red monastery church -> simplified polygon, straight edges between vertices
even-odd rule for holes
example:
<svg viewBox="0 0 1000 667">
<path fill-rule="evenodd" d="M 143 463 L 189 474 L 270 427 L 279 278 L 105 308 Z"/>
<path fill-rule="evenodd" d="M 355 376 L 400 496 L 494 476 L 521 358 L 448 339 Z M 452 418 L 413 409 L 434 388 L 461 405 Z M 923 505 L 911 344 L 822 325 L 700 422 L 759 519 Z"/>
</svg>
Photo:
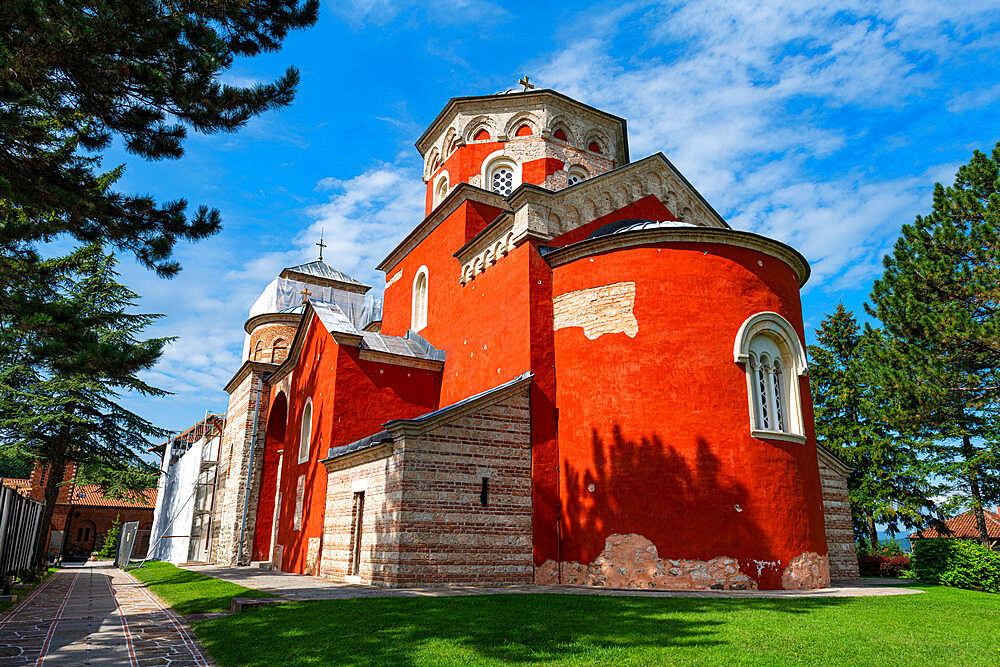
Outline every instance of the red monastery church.
<svg viewBox="0 0 1000 667">
<path fill-rule="evenodd" d="M 674 589 L 802 589 L 857 573 L 843 465 L 815 441 L 799 291 L 809 276 L 809 265 L 793 248 L 756 234 L 733 230 L 661 153 L 630 161 L 625 120 L 548 90 L 452 99 L 417 142 L 427 186 L 425 217 L 376 268 L 385 273 L 383 308 L 368 294 L 372 288 L 320 261 L 284 269 L 249 312 L 246 360 L 226 388 L 230 395 L 215 511 L 212 559 L 219 563 L 267 561 L 284 571 L 387 586 L 551 584 Z"/>
</svg>

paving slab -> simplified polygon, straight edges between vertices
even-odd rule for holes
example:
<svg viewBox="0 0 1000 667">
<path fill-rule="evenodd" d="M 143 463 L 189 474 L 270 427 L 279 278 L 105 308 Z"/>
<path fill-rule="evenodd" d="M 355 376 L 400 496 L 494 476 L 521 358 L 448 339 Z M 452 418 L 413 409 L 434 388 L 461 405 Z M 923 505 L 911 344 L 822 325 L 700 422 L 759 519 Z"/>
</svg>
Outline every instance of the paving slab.
<svg viewBox="0 0 1000 667">
<path fill-rule="evenodd" d="M 389 588 L 339 582 L 312 576 L 273 571 L 252 567 L 227 567 L 208 565 L 183 565 L 184 569 L 229 581 L 250 588 L 260 590 L 291 600 L 349 599 L 363 597 L 433 597 L 499 594 L 540 594 L 612 595 L 654 597 L 738 598 L 813 598 L 881 596 L 919 594 L 924 591 L 899 587 L 899 584 L 913 583 L 906 580 L 872 579 L 858 579 L 836 580 L 827 588 L 800 591 L 727 591 L 620 589 L 579 586 L 540 586 L 534 585 L 491 587 L 423 587 Z"/>
<path fill-rule="evenodd" d="M 87 563 L 67 566 L 54 574 L 0 621 L 0 664 L 71 665 L 129 665 L 136 667 L 159 665 L 190 667 L 211 664 L 204 651 L 183 620 L 130 575 L 105 563 Z"/>
</svg>

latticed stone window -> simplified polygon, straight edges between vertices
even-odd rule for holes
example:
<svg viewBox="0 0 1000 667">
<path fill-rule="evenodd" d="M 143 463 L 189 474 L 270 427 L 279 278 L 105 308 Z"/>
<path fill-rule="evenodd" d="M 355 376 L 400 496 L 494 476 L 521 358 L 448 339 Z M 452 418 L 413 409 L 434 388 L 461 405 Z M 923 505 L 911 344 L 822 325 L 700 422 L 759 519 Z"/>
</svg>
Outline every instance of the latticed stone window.
<svg viewBox="0 0 1000 667">
<path fill-rule="evenodd" d="M 506 165 L 502 165 L 493 168 L 490 175 L 491 190 L 496 193 L 506 196 L 512 192 L 514 185 L 514 174 L 513 169 Z"/>
</svg>

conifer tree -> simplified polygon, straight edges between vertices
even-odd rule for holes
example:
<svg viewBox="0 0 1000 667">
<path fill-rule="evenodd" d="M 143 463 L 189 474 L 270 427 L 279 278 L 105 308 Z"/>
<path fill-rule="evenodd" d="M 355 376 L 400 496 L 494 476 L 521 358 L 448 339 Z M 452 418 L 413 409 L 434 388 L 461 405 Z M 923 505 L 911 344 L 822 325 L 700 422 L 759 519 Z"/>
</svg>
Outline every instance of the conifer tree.
<svg viewBox="0 0 1000 667">
<path fill-rule="evenodd" d="M 919 526 L 934 504 L 929 499 L 936 490 L 929 484 L 912 440 L 890 430 L 885 421 L 880 405 L 881 398 L 873 385 L 871 368 L 883 343 L 880 332 L 867 326 L 862 329 L 854 315 L 841 304 L 824 319 L 816 333 L 818 344 L 808 347 L 811 360 L 809 376 L 814 403 L 817 437 L 823 445 L 850 463 L 854 469 L 848 480 L 852 517 L 856 538 L 870 549 L 879 547 L 877 524 L 887 524 L 891 531 Z"/>
<path fill-rule="evenodd" d="M 232 132 L 263 111 L 286 106 L 293 98 L 299 75 L 293 67 L 272 83 L 244 87 L 222 84 L 219 77 L 239 58 L 278 50 L 289 31 L 310 26 L 317 20 L 318 0 L 201 0 L 197 2 L 163 2 L 159 0 L 11 0 L 0 5 L 0 175 L 0 258 L 66 233 L 84 244 L 96 242 L 132 251 L 143 262 L 163 275 L 172 275 L 180 268 L 170 257 L 176 240 L 203 238 L 219 230 L 220 214 L 203 206 L 188 220 L 184 199 L 159 205 L 149 196 L 123 194 L 108 187 L 120 174 L 120 168 L 103 175 L 98 154 L 118 135 L 129 152 L 149 160 L 180 158 L 188 127 L 202 133 Z"/>
<path fill-rule="evenodd" d="M 116 280 L 114 257 L 93 244 L 75 253 L 66 263 L 73 268 L 65 271 L 53 289 L 57 296 L 49 308 L 30 319 L 28 333 L 0 336 L 0 351 L 6 355 L 6 363 L 0 372 L 0 430 L 17 439 L 19 447 L 47 462 L 49 472 L 44 494 L 43 525 L 49 526 L 67 460 L 94 462 L 120 469 L 143 464 L 138 456 L 149 444 L 148 438 L 164 436 L 168 433 L 121 405 L 119 396 L 124 392 L 156 396 L 166 393 L 146 383 L 138 375 L 154 366 L 169 338 L 138 339 L 142 330 L 159 316 L 132 313 L 137 296 Z M 40 555 L 48 532 L 41 531 L 39 550 Z"/>
<path fill-rule="evenodd" d="M 924 452 L 935 473 L 950 482 L 952 496 L 972 507 L 981 542 L 988 544 L 983 506 L 1000 498 L 997 482 L 1000 465 L 998 414 L 1000 407 L 1000 142 L 989 155 L 976 150 L 968 164 L 961 167 L 952 186 L 935 185 L 932 212 L 903 227 L 892 254 L 884 258 L 885 274 L 874 284 L 869 312 L 883 322 L 887 345 L 878 367 L 882 388 L 891 399 L 892 419 L 900 429 L 934 439 Z"/>
</svg>

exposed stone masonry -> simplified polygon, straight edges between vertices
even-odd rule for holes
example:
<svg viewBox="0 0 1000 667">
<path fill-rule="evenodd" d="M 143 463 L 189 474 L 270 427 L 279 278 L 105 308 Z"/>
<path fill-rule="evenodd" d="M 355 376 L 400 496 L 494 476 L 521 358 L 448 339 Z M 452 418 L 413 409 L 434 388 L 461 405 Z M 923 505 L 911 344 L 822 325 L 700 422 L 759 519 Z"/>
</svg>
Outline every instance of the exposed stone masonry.
<svg viewBox="0 0 1000 667">
<path fill-rule="evenodd" d="M 845 476 L 832 468 L 823 456 L 819 456 L 819 469 L 821 480 L 825 527 L 828 550 L 830 575 L 835 578 L 849 578 L 859 576 L 858 563 L 850 509 L 847 481 Z"/>
<path fill-rule="evenodd" d="M 623 333 L 634 338 L 638 331 L 638 323 L 633 312 L 635 296 L 635 282 L 620 282 L 604 286 L 579 290 L 556 296 L 553 301 L 554 330 L 570 327 L 582 327 L 585 336 L 592 340 L 606 333 Z"/>
</svg>

